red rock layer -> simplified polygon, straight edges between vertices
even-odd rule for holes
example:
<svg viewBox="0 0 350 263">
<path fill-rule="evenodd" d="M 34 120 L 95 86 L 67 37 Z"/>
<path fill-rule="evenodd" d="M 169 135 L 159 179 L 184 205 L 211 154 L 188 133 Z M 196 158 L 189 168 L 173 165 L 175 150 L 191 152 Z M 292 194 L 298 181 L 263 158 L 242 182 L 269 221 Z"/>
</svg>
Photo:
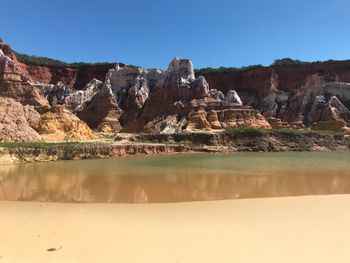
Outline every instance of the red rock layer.
<svg viewBox="0 0 350 263">
<path fill-rule="evenodd" d="M 262 94 L 271 88 L 271 81 L 275 81 L 279 90 L 286 91 L 297 89 L 304 83 L 309 76 L 318 73 L 331 73 L 337 75 L 337 81 L 342 82 L 350 82 L 350 60 L 346 60 L 344 61 L 332 61 L 320 63 L 313 63 L 300 65 L 278 66 L 274 66 L 243 71 L 203 73 L 199 74 L 204 76 L 208 83 L 211 89 L 217 89 L 226 94 L 228 90 L 233 89 L 240 93 L 253 92 L 251 93 Z"/>
<path fill-rule="evenodd" d="M 16 55 L 9 45 L 0 43 L 0 49 L 2 49 L 5 55 L 16 61 L 17 67 L 20 69 L 21 73 L 27 77 L 31 80 L 47 84 L 55 84 L 60 81 L 63 83 L 68 85 L 72 88 L 77 89 L 81 89 L 90 81 L 95 78 L 99 80 L 104 81 L 106 75 L 109 69 L 113 68 L 114 64 L 85 65 L 78 67 L 47 66 L 40 66 L 38 65 L 21 63 L 17 61 Z"/>
</svg>

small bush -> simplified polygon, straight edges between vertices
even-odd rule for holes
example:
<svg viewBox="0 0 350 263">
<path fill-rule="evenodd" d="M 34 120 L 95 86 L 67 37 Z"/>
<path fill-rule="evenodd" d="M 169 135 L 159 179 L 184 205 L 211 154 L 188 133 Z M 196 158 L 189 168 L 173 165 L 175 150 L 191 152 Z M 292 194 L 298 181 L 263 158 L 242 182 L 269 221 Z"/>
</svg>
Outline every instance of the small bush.
<svg viewBox="0 0 350 263">
<path fill-rule="evenodd" d="M 272 65 L 270 66 L 282 66 L 299 65 L 310 64 L 310 62 L 307 62 L 298 60 L 294 60 L 290 58 L 284 58 L 280 59 L 276 59 Z"/>
<path fill-rule="evenodd" d="M 225 132 L 228 134 L 233 135 L 240 134 L 261 135 L 265 134 L 269 132 L 276 133 L 294 134 L 315 135 L 322 135 L 320 136 L 329 135 L 333 135 L 338 134 L 337 132 L 324 130 L 300 130 L 283 128 L 281 129 L 277 129 L 259 128 L 242 127 L 238 128 L 227 128 Z"/>
<path fill-rule="evenodd" d="M 211 73 L 218 73 L 237 72 L 242 72 L 246 71 L 265 67 L 259 64 L 258 65 L 254 65 L 239 67 L 241 68 L 231 67 L 224 67 L 214 68 L 208 67 L 194 70 L 196 71 L 194 72 L 198 74 Z"/>
<path fill-rule="evenodd" d="M 0 148 L 10 148 L 8 149 L 21 148 L 35 149 L 38 148 L 42 149 L 59 148 L 76 148 L 95 145 L 99 142 L 57 142 L 59 143 L 53 142 L 43 142 L 37 141 L 39 142 L 0 142 Z M 102 143 L 100 143 L 100 144 L 104 144 Z"/>
<path fill-rule="evenodd" d="M 115 63 L 104 62 L 94 63 L 77 62 L 71 63 L 64 62 L 59 60 L 53 59 L 46 57 L 37 56 L 18 53 L 16 52 L 17 61 L 27 64 L 42 66 L 54 66 L 69 67 L 78 68 L 84 66 L 108 65 L 110 65 L 112 68 Z"/>
</svg>

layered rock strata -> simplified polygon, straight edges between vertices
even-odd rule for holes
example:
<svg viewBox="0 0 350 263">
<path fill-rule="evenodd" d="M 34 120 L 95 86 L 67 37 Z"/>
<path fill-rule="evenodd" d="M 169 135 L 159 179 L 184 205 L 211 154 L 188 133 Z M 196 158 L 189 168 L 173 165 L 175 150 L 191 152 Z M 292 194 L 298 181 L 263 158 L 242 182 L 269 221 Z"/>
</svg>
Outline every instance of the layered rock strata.
<svg viewBox="0 0 350 263">
<path fill-rule="evenodd" d="M 86 124 L 73 114 L 62 106 L 55 106 L 45 113 L 41 115 L 37 130 L 44 140 L 49 141 L 61 141 L 65 140 L 72 141 L 82 141 L 96 139 L 97 137 L 96 135 Z"/>
<path fill-rule="evenodd" d="M 24 106 L 14 100 L 10 98 L 6 98 L 0 97 L 0 141 L 38 141 L 42 139 L 38 132 L 34 129 L 38 127 L 40 116 L 30 105 Z"/>
<path fill-rule="evenodd" d="M 16 61 L 5 55 L 0 48 L 0 96 L 10 97 L 24 104 L 28 104 L 38 106 L 48 105 L 48 102 L 45 98 L 43 91 L 32 84 L 26 76 L 22 74 L 16 62 Z"/>
</svg>

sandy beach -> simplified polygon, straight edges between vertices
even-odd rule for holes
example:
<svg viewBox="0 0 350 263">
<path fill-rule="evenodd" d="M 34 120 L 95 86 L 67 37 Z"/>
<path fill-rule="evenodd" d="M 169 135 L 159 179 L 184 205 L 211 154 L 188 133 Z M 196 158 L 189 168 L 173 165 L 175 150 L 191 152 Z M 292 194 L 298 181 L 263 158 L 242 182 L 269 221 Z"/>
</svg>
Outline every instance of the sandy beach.
<svg viewBox="0 0 350 263">
<path fill-rule="evenodd" d="M 331 196 L 318 196 L 256 199 L 166 204 L 73 204 L 18 202 L 0 202 L 1 219 L 0 230 L 0 262 L 24 263 L 39 262 L 171 262 L 202 262 L 285 262 L 318 262 L 349 262 L 350 240 L 350 212 L 349 207 L 350 195 L 333 195 Z M 49 248 L 59 248 L 49 253 Z"/>
</svg>

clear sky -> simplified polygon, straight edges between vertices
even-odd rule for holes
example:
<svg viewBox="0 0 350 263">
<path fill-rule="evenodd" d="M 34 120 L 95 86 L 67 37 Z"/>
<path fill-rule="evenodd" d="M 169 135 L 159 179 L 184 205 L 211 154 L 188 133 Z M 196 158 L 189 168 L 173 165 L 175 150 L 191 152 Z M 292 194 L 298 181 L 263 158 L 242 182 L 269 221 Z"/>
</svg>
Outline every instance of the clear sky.
<svg viewBox="0 0 350 263">
<path fill-rule="evenodd" d="M 98 0 L 0 0 L 0 37 L 17 51 L 23 53 L 45 56 L 69 62 L 81 61 L 92 62 L 106 61 L 127 63 L 148 67 L 166 68 L 170 60 L 176 56 L 192 59 L 196 67 L 243 66 L 255 64 L 269 65 L 277 58 L 289 57 L 309 61 L 336 59 L 350 59 L 350 0 L 344 0 L 181 0 Z"/>
</svg>

